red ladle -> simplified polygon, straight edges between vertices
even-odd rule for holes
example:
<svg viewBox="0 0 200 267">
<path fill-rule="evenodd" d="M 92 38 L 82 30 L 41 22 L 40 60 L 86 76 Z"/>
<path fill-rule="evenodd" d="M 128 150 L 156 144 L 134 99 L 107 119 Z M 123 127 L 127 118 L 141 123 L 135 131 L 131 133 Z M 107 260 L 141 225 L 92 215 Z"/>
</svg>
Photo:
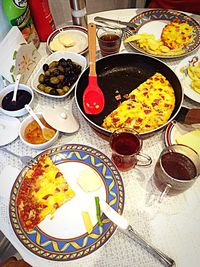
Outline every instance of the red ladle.
<svg viewBox="0 0 200 267">
<path fill-rule="evenodd" d="M 95 115 L 101 113 L 104 108 L 105 102 L 105 98 L 103 93 L 101 89 L 99 88 L 97 80 L 96 67 L 96 25 L 93 23 L 89 23 L 88 26 L 88 36 L 89 56 L 89 71 L 88 84 L 83 94 L 83 106 L 85 113 Z"/>
</svg>

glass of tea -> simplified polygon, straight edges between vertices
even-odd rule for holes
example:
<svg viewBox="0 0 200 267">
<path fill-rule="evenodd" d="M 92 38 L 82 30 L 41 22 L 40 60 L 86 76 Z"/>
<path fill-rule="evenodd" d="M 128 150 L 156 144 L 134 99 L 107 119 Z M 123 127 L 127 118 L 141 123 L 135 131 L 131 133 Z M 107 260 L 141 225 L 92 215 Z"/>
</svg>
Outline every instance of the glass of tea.
<svg viewBox="0 0 200 267">
<path fill-rule="evenodd" d="M 97 30 L 97 37 L 101 53 L 101 54 L 103 57 L 109 55 L 114 54 L 119 52 L 121 44 L 122 36 L 122 29 L 120 28 L 112 28 L 102 27 Z"/>
<path fill-rule="evenodd" d="M 200 172 L 200 158 L 197 152 L 191 148 L 184 145 L 178 144 L 176 145 L 172 145 L 164 149 L 161 153 L 157 162 L 155 166 L 154 172 L 153 179 L 155 185 L 161 192 L 159 202 L 162 202 L 164 196 L 169 195 L 176 195 L 183 192 L 191 187 L 196 180 Z"/>
<path fill-rule="evenodd" d="M 137 132 L 131 129 L 127 128 L 120 128 L 115 131 L 111 134 L 110 141 L 110 146 L 112 150 L 112 160 L 118 168 L 119 170 L 124 171 L 130 170 L 132 168 L 136 166 L 134 165 L 142 166 L 146 166 L 151 165 L 152 161 L 151 157 L 147 155 L 140 152 L 142 148 L 143 142 L 143 141 L 140 136 Z"/>
</svg>

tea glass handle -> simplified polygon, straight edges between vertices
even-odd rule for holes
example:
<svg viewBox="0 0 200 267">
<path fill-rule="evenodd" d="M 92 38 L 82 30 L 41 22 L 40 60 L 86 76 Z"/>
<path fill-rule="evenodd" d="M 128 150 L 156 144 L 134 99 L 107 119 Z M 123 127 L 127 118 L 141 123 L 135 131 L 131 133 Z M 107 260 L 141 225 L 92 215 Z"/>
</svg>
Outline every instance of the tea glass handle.
<svg viewBox="0 0 200 267">
<path fill-rule="evenodd" d="M 172 186 L 169 184 L 167 184 L 165 188 L 161 194 L 160 195 L 159 199 L 159 203 L 161 203 L 166 195 L 167 195 L 170 190 Z"/>
<path fill-rule="evenodd" d="M 146 154 L 139 153 L 138 156 L 137 154 L 138 160 L 137 165 L 140 166 L 147 166 L 151 165 L 152 161 L 151 157 Z M 139 159 L 140 158 L 142 159 Z"/>
</svg>

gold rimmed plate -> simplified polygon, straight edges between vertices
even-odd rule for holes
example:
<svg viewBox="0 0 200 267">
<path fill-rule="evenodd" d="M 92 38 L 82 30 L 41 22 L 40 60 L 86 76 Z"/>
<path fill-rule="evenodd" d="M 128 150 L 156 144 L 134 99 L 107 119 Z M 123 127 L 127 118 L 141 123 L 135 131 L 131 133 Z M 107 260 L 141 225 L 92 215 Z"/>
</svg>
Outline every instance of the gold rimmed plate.
<svg viewBox="0 0 200 267">
<path fill-rule="evenodd" d="M 119 172 L 109 158 L 97 149 L 85 145 L 75 144 L 69 144 L 50 149 L 45 151 L 50 157 L 54 163 L 60 169 L 68 183 L 75 193 L 73 198 L 58 209 L 54 214 L 53 218 L 46 217 L 41 223 L 30 232 L 27 232 L 23 227 L 18 214 L 17 197 L 21 189 L 22 183 L 28 169 L 27 166 L 22 170 L 16 179 L 13 186 L 10 197 L 10 201 L 9 212 L 11 224 L 17 237 L 26 248 L 36 255 L 48 260 L 57 261 L 73 261 L 84 257 L 96 251 L 108 241 L 115 231 L 117 226 L 112 223 L 104 214 L 100 215 L 104 226 L 100 226 L 97 222 L 95 202 L 95 195 L 103 199 L 120 214 L 123 214 L 124 202 L 124 188 L 122 179 Z M 102 182 L 101 188 L 94 192 L 86 192 L 81 189 L 77 182 L 77 178 L 80 171 L 90 168 L 97 173 Z M 92 232 L 89 235 L 86 231 L 81 213 L 83 211 L 89 212 L 93 226 Z M 40 158 L 41 153 L 37 158 Z"/>
<path fill-rule="evenodd" d="M 127 28 L 125 32 L 125 38 L 135 34 L 140 34 L 142 33 L 153 34 L 157 40 L 161 37 L 161 33 L 164 27 L 171 21 L 175 19 L 179 19 L 179 20 L 187 22 L 191 26 L 193 27 L 193 38 L 192 42 L 187 45 L 187 46 L 183 48 L 183 53 L 179 55 L 167 55 L 151 54 L 140 48 L 136 42 L 130 42 L 129 45 L 134 49 L 145 54 L 152 55 L 159 58 L 175 58 L 184 56 L 188 55 L 194 51 L 199 47 L 200 43 L 200 27 L 197 21 L 187 15 L 177 11 L 172 10 L 158 9 L 153 9 L 141 13 L 132 18 L 130 21 L 136 28 Z"/>
</svg>

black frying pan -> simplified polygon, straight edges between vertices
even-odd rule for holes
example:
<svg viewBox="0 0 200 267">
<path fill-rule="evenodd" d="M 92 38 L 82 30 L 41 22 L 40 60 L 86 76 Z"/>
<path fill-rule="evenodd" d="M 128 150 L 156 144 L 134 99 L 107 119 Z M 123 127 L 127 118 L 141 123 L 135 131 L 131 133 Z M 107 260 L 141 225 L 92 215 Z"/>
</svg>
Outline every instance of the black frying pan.
<svg viewBox="0 0 200 267">
<path fill-rule="evenodd" d="M 131 92 L 135 88 L 157 72 L 159 72 L 167 78 L 171 84 L 175 92 L 175 96 L 176 100 L 175 107 L 170 119 L 162 126 L 152 131 L 140 134 L 145 137 L 166 126 L 169 122 L 175 118 L 181 107 L 184 94 L 179 80 L 175 74 L 166 64 L 159 60 L 149 56 L 135 53 L 122 53 L 102 58 L 96 62 L 96 68 L 98 79 L 98 83 L 105 96 L 105 107 L 102 113 L 98 115 L 89 115 L 84 112 L 83 105 L 83 93 L 88 83 L 89 68 L 86 69 L 81 76 L 77 84 L 75 92 L 75 97 L 78 108 L 83 116 L 92 128 L 105 137 L 110 137 L 111 132 L 101 127 L 104 118 L 118 106 L 118 102 L 115 98 L 115 93 L 117 89 L 122 96 Z"/>
</svg>

